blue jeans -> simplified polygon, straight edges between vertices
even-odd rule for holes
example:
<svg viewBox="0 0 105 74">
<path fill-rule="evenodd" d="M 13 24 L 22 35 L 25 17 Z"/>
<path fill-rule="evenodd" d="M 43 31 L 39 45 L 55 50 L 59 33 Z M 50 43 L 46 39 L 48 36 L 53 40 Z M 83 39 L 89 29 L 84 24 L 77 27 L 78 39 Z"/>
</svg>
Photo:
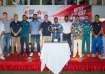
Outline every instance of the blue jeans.
<svg viewBox="0 0 105 74">
<path fill-rule="evenodd" d="M 95 54 L 98 50 L 98 52 L 101 56 L 101 51 L 103 48 L 103 46 L 102 35 L 100 35 L 96 38 L 93 34 L 92 37 L 92 54 Z"/>
<path fill-rule="evenodd" d="M 3 43 L 4 47 L 4 51 L 8 53 L 10 52 L 10 44 L 11 34 L 10 33 L 6 33 L 4 34 Z"/>
<path fill-rule="evenodd" d="M 31 40 L 32 48 L 31 52 L 35 51 L 34 50 L 34 49 L 38 52 L 40 52 L 40 35 L 39 34 L 37 35 L 31 35 Z M 35 45 L 36 45 L 36 46 L 35 47 Z"/>
</svg>

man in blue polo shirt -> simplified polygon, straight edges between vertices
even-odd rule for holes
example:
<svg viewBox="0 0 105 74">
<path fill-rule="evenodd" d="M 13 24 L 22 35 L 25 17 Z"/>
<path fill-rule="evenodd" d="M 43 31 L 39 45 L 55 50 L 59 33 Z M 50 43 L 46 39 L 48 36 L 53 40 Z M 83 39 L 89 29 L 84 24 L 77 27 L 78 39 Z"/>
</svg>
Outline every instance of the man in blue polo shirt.
<svg viewBox="0 0 105 74">
<path fill-rule="evenodd" d="M 30 23 L 31 32 L 31 36 L 32 50 L 31 49 L 32 53 L 34 51 L 40 52 L 40 38 L 39 29 L 41 22 L 38 20 L 37 15 L 38 14 L 33 14 L 33 17 L 31 22 Z"/>
<path fill-rule="evenodd" d="M 21 42 L 21 53 L 23 55 L 24 51 L 26 51 L 28 53 L 29 52 L 29 32 L 30 32 L 30 23 L 27 21 L 27 16 L 25 15 L 22 16 L 23 20 L 21 21 L 21 27 L 22 27 L 22 29 L 20 34 L 20 42 Z M 24 50 L 24 47 L 27 48 Z M 24 45 L 26 45 L 24 46 Z M 26 46 L 26 47 L 25 46 Z"/>
</svg>

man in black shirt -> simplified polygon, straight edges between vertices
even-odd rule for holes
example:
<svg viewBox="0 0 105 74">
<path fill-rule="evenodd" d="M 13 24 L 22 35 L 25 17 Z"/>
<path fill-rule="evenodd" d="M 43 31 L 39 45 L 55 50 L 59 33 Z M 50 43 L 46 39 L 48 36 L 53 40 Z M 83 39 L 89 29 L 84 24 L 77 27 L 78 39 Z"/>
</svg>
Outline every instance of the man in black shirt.
<svg viewBox="0 0 105 74">
<path fill-rule="evenodd" d="M 14 53 L 14 47 L 16 47 L 17 54 L 21 53 L 20 52 L 20 35 L 21 29 L 22 29 L 19 21 L 18 20 L 18 15 L 15 14 L 14 17 L 14 21 L 12 21 L 10 25 L 12 38 L 12 53 Z"/>
<path fill-rule="evenodd" d="M 99 20 L 100 15 L 99 17 L 99 15 L 95 15 L 95 22 L 92 23 L 92 30 L 93 28 L 92 37 L 92 55 L 93 57 L 98 50 L 98 52 L 100 58 L 102 47 L 102 39 L 101 26 L 101 22 Z"/>
<path fill-rule="evenodd" d="M 48 15 L 45 15 L 44 17 L 44 21 L 42 22 L 40 27 L 39 30 L 41 32 L 41 36 L 44 36 L 42 37 L 41 37 L 41 41 L 42 45 L 41 43 L 42 46 L 44 42 L 50 39 L 51 34 L 49 30 L 49 25 L 50 27 L 51 23 L 48 19 Z"/>
</svg>

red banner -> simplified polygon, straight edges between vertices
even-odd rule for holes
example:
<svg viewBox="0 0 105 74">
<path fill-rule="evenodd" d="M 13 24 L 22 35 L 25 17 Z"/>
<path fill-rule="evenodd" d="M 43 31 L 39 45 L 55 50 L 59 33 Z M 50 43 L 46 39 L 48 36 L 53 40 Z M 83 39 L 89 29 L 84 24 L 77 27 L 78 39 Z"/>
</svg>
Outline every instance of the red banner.
<svg viewBox="0 0 105 74">
<path fill-rule="evenodd" d="M 61 17 L 67 15 L 73 16 L 74 15 L 78 15 L 82 17 L 85 15 L 88 15 L 90 20 L 92 17 L 92 13 L 91 6 L 87 4 L 78 5 L 74 4 L 72 5 L 68 5 L 63 7 L 65 8 L 62 8 L 56 12 L 55 12 L 53 16 L 60 16 Z"/>
</svg>

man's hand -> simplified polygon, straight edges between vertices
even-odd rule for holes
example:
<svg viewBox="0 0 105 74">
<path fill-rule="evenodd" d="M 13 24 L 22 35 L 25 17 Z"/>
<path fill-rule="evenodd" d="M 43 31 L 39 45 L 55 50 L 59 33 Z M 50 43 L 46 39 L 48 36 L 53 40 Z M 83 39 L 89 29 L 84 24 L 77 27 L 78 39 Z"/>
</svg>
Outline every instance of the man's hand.
<svg viewBox="0 0 105 74">
<path fill-rule="evenodd" d="M 104 38 L 105 37 L 105 33 L 103 33 Z"/>
<path fill-rule="evenodd" d="M 95 38 L 99 37 L 97 36 L 99 35 L 95 35 Z"/>
<path fill-rule="evenodd" d="M 17 37 L 17 33 L 13 33 L 15 37 L 16 35 Z"/>
<path fill-rule="evenodd" d="M 80 31 L 80 39 L 82 36 L 82 31 Z"/>
<path fill-rule="evenodd" d="M 15 36 L 18 36 L 18 33 L 15 33 Z"/>
<path fill-rule="evenodd" d="M 5 32 L 0 32 L 0 38 L 4 33 Z"/>
<path fill-rule="evenodd" d="M 0 31 L 0 38 L 2 36 Z"/>
</svg>

